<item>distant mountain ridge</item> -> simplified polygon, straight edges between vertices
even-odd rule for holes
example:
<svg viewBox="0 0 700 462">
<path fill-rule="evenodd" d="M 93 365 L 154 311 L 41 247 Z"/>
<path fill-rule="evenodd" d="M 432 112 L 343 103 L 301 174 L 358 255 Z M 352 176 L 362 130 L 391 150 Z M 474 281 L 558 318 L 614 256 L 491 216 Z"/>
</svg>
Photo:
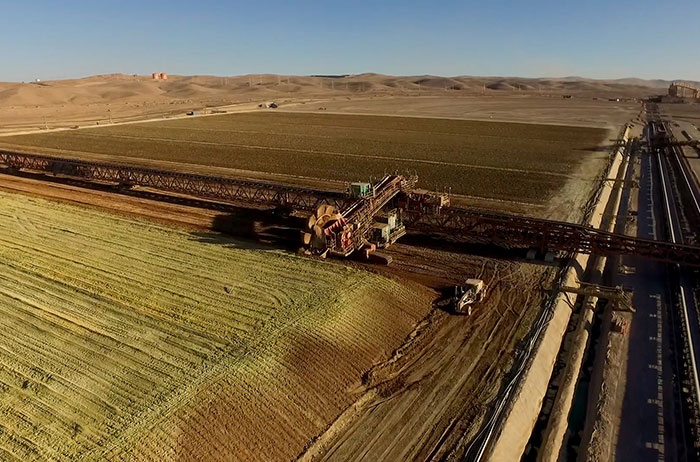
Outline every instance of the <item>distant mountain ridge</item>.
<svg viewBox="0 0 700 462">
<path fill-rule="evenodd" d="M 464 76 L 447 77 L 430 75 L 408 76 L 396 76 L 371 73 L 353 75 L 291 76 L 272 74 L 260 74 L 236 76 L 190 76 L 170 75 L 168 80 L 153 80 L 151 76 L 116 74 L 97 75 L 78 79 L 58 80 L 27 83 L 0 83 L 0 107 L 24 107 L 49 105 L 131 103 L 143 104 L 177 102 L 196 100 L 201 101 L 246 100 L 285 97 L 324 97 L 340 94 L 372 93 L 381 94 L 457 91 L 461 94 L 535 93 L 546 94 L 576 94 L 584 96 L 619 97 L 640 97 L 665 93 L 671 81 L 631 78 L 600 80 L 573 76 L 556 78 L 486 77 Z"/>
</svg>

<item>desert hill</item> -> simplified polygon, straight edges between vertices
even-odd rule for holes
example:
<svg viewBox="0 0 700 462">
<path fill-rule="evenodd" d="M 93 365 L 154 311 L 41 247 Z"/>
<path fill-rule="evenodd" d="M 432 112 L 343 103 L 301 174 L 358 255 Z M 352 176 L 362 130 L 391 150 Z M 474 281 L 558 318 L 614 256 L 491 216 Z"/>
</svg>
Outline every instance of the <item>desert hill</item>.
<svg viewBox="0 0 700 462">
<path fill-rule="evenodd" d="M 157 103 L 187 100 L 200 100 L 204 102 L 211 100 L 240 99 L 235 97 L 263 98 L 283 95 L 292 96 L 306 96 L 329 95 L 335 93 L 374 93 L 434 91 L 460 91 L 468 93 L 495 92 L 522 92 L 590 94 L 599 93 L 606 95 L 615 93 L 625 96 L 640 96 L 661 93 L 671 82 L 660 80 L 625 79 L 613 80 L 597 80 L 574 77 L 558 78 L 476 77 L 465 76 L 445 77 L 428 75 L 420 76 L 394 76 L 375 74 L 325 77 L 317 76 L 286 76 L 263 74 L 229 77 L 203 76 L 170 76 L 168 80 L 154 80 L 149 76 L 134 76 L 118 74 L 109 74 L 79 79 L 25 83 L 0 83 L 0 107 L 35 106 L 70 104 L 94 104 L 139 101 Z"/>
<path fill-rule="evenodd" d="M 578 77 L 552 78 L 485 77 L 462 76 L 448 77 L 430 75 L 412 76 L 397 76 L 366 73 L 357 75 L 293 76 L 270 74 L 258 74 L 228 77 L 171 75 L 167 80 L 155 80 L 150 76 L 117 74 L 97 75 L 79 79 L 40 81 L 28 83 L 0 82 L 0 132 L 9 132 L 27 128 L 48 128 L 131 120 L 181 114 L 213 107 L 247 104 L 255 106 L 264 101 L 301 104 L 305 101 L 358 98 L 433 96 L 451 99 L 461 97 L 537 96 L 559 98 L 563 95 L 572 95 L 578 98 L 636 98 L 665 93 L 669 82 L 660 80 L 625 79 L 615 80 L 597 80 Z"/>
</svg>

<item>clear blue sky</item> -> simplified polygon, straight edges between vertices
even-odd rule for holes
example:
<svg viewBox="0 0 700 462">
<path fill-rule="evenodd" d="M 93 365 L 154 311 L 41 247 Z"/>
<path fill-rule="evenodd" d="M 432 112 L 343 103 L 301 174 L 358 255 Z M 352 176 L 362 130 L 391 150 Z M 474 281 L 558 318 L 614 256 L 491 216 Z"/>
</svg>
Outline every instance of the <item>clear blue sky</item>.
<svg viewBox="0 0 700 462">
<path fill-rule="evenodd" d="M 12 1 L 0 0 L 0 81 L 65 78 L 115 72 L 144 74 L 159 70 L 175 74 L 237 75 L 251 73 L 318 74 L 374 72 L 401 75 L 436 74 L 440 75 L 581 76 L 600 78 L 635 77 L 700 80 L 700 6 L 697 0 L 663 1 L 634 0 L 402 1 L 222 1 L 172 0 Z"/>
</svg>

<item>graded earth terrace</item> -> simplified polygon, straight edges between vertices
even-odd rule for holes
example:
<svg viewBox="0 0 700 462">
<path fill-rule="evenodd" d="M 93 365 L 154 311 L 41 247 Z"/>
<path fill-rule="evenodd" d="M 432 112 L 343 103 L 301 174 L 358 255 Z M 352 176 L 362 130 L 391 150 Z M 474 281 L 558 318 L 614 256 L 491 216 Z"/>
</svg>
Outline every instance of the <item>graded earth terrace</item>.
<svg viewBox="0 0 700 462">
<path fill-rule="evenodd" d="M 320 433 L 355 399 L 348 391 L 361 374 L 401 343 L 431 307 L 428 291 L 338 263 L 312 260 L 212 234 L 193 233 L 82 208 L 0 191 L 0 460 L 203 460 L 213 455 L 222 460 L 290 460 L 302 450 L 309 437 Z"/>
</svg>

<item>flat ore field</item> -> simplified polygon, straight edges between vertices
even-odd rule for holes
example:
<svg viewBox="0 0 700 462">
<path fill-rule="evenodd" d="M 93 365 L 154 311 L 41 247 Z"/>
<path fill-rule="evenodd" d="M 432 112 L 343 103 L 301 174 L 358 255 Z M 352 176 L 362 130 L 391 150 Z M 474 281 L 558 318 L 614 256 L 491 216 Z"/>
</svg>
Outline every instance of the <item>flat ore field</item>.
<svg viewBox="0 0 700 462">
<path fill-rule="evenodd" d="M 422 188 L 450 188 L 454 194 L 541 205 L 552 198 L 568 180 L 582 180 L 576 169 L 587 160 L 604 158 L 603 146 L 609 134 L 608 130 L 596 128 L 429 118 L 271 112 L 254 112 L 151 122 L 7 137 L 0 139 L 0 146 L 58 154 L 101 154 L 112 156 L 115 161 L 131 162 L 136 158 L 345 181 L 365 181 L 393 171 L 418 173 Z"/>
</svg>

